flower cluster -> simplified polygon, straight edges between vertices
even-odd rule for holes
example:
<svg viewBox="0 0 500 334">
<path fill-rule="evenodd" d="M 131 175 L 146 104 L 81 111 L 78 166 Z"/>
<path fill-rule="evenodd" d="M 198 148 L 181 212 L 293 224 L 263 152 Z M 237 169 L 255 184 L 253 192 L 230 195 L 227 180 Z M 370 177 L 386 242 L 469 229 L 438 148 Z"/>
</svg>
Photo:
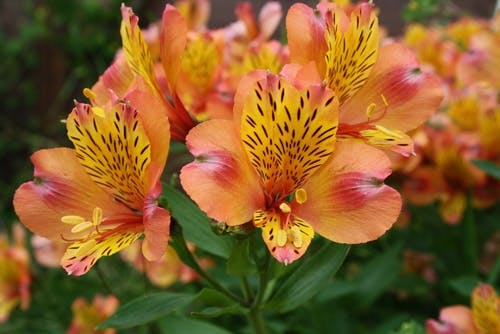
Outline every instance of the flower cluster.
<svg viewBox="0 0 500 334">
<path fill-rule="evenodd" d="M 461 221 L 466 204 L 468 191 L 472 191 L 472 202 L 475 207 L 483 208 L 491 206 L 500 198 L 500 184 L 497 179 L 487 175 L 474 164 L 474 160 L 489 161 L 494 164 L 500 163 L 500 103 L 497 92 L 500 88 L 500 78 L 498 74 L 500 54 L 499 15 L 489 21 L 469 18 L 464 18 L 447 26 L 426 28 L 420 25 L 412 25 L 406 30 L 405 43 L 415 50 L 424 66 L 439 75 L 447 93 L 446 99 L 441 109 L 426 125 L 413 134 L 417 155 L 404 165 L 402 170 L 408 177 L 403 186 L 403 193 L 409 202 L 417 205 L 428 204 L 436 200 L 440 201 L 440 211 L 444 221 L 454 224 Z"/>
<path fill-rule="evenodd" d="M 338 243 L 364 243 L 378 238 L 391 227 L 400 213 L 401 198 L 398 192 L 384 183 L 384 179 L 392 173 L 387 151 L 409 156 L 415 151 L 409 132 L 429 118 L 441 103 L 442 91 L 436 76 L 421 69 L 415 55 L 401 43 L 382 41 L 376 12 L 373 3 L 343 6 L 322 0 L 315 9 L 302 4 L 294 4 L 285 16 L 288 46 L 271 38 L 282 17 L 281 6 L 273 1 L 265 5 L 257 17 L 249 3 L 242 3 L 236 8 L 237 22 L 213 31 L 205 27 L 208 6 L 204 0 L 165 6 L 161 22 L 141 31 L 138 18 L 129 7 L 122 6 L 121 34 L 123 46 L 113 63 L 90 89 L 83 90 L 90 103 L 77 102 L 65 121 L 68 137 L 75 148 L 56 148 L 37 151 L 32 156 L 35 179 L 20 186 L 15 195 L 14 206 L 23 224 L 35 233 L 50 239 L 62 240 L 68 245 L 60 263 L 70 275 L 85 274 L 100 257 L 111 255 L 125 248 L 143 236 L 142 253 L 148 261 L 159 260 L 167 251 L 170 229 L 170 212 L 157 204 L 162 191 L 161 179 L 169 151 L 170 139 L 185 143 L 194 160 L 181 168 L 180 177 L 182 188 L 209 217 L 219 222 L 246 230 L 259 229 L 272 257 L 287 265 L 303 255 L 316 234 Z"/>
</svg>

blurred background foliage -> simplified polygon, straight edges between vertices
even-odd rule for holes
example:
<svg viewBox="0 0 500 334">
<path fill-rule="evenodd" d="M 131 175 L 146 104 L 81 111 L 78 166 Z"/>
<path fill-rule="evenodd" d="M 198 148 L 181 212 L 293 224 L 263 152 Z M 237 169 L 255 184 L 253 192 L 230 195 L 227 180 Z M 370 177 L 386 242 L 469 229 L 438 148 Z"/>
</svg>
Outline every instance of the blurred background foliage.
<svg viewBox="0 0 500 334">
<path fill-rule="evenodd" d="M 74 99 L 83 100 L 82 89 L 91 86 L 111 62 L 120 45 L 119 26 L 121 18 L 119 8 L 122 1 L 132 7 L 141 20 L 142 27 L 160 18 L 165 2 L 156 0 L 91 0 L 77 1 L 55 0 L 5 0 L 0 3 L 0 102 L 1 106 L 0 119 L 0 230 L 7 228 L 16 220 L 11 203 L 14 190 L 23 182 L 32 178 L 33 168 L 29 161 L 30 154 L 40 148 L 69 145 L 61 121 L 71 109 Z M 276 332 L 280 332 L 279 322 L 273 327 L 273 319 L 286 319 L 287 327 L 295 329 L 285 333 L 329 333 L 335 323 L 336 333 L 423 333 L 423 321 L 430 316 L 436 317 L 441 306 L 459 303 L 468 304 L 472 287 L 480 280 L 498 284 L 498 267 L 485 272 L 478 259 L 488 251 L 484 246 L 498 228 L 499 203 L 495 207 L 479 211 L 468 210 L 463 221 L 457 226 L 443 224 L 435 205 L 424 207 L 408 207 L 413 222 L 405 228 L 396 227 L 378 241 L 365 245 L 353 247 L 346 262 L 332 284 L 298 312 L 270 315 L 268 321 Z M 64 333 L 71 319 L 71 302 L 78 296 L 92 297 L 96 292 L 115 295 L 123 302 L 155 289 L 145 277 L 115 257 L 101 259 L 97 269 L 82 277 L 67 277 L 63 270 L 46 269 L 33 262 L 32 306 L 26 311 L 16 310 L 7 324 L 0 326 L 0 333 Z M 463 1 L 413 0 L 406 2 L 375 0 L 380 10 L 380 21 L 393 36 L 401 34 L 405 22 L 444 23 L 468 13 L 485 17 L 490 17 L 496 2 L 492 0 Z M 236 1 L 212 1 L 211 27 L 220 26 L 234 20 L 233 11 Z M 418 268 L 405 267 L 404 259 L 414 254 L 433 254 Z M 221 327 L 242 329 L 244 320 L 224 315 L 216 321 Z M 123 332 L 138 333 L 158 333 L 164 326 L 160 323 Z M 436 280 L 424 278 L 420 269 L 425 270 L 429 265 L 434 268 Z M 181 286 L 185 290 L 195 291 L 201 287 L 197 282 Z M 294 2 L 282 1 L 285 11 Z M 265 1 L 256 1 L 254 6 L 258 8 Z"/>
</svg>

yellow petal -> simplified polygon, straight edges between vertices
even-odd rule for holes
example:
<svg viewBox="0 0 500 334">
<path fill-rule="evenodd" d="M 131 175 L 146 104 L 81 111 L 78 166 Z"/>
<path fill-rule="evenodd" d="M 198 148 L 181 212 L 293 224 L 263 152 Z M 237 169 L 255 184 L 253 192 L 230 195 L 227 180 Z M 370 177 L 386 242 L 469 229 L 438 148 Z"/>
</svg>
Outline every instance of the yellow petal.
<svg viewBox="0 0 500 334">
<path fill-rule="evenodd" d="M 343 31 L 340 16 L 344 13 L 340 13 L 341 9 L 335 8 L 327 21 L 327 28 L 325 33 L 328 49 L 325 57 L 327 66 L 326 79 L 327 85 L 336 92 L 341 104 L 355 93 L 366 81 L 377 58 L 379 39 L 379 33 L 378 20 L 373 8 L 373 4 L 364 3 L 360 5 L 352 12 L 350 24 L 347 30 Z"/>
</svg>

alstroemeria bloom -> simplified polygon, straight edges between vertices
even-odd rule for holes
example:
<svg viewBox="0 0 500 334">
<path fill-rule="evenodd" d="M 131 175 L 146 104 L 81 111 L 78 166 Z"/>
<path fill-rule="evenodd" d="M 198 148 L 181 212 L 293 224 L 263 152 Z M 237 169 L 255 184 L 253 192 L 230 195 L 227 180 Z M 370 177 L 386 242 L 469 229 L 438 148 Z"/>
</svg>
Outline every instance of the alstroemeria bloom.
<svg viewBox="0 0 500 334">
<path fill-rule="evenodd" d="M 491 285 L 484 284 L 479 284 L 473 291 L 471 300 L 472 308 L 460 305 L 456 305 L 443 308 L 440 313 L 440 322 L 433 319 L 427 320 L 426 324 L 427 334 L 460 334 L 464 333 L 471 334 L 493 334 L 500 333 L 500 299 Z"/>
<path fill-rule="evenodd" d="M 69 334 L 88 334 L 92 333 L 99 334 L 112 334 L 116 333 L 116 329 L 109 328 L 104 330 L 96 331 L 95 327 L 110 317 L 117 309 L 119 305 L 119 300 L 113 295 L 105 296 L 97 295 L 93 298 L 92 303 L 88 303 L 85 299 L 81 297 L 76 299 L 72 304 L 73 318 L 71 324 L 66 333 Z"/>
<path fill-rule="evenodd" d="M 7 237 L 4 233 L 0 233 L 0 324 L 7 321 L 12 310 L 19 304 L 23 310 L 27 309 L 30 303 L 30 289 L 31 277 L 29 265 L 29 254 L 24 244 L 24 229 L 18 224 L 14 224 L 12 230 L 13 243 L 8 242 Z"/>
<path fill-rule="evenodd" d="M 157 205 L 156 200 L 161 192 L 160 176 L 165 164 L 169 147 L 169 124 L 161 102 L 149 93 L 134 90 L 109 109 L 103 109 L 78 102 L 66 121 L 69 137 L 76 149 L 62 148 L 46 149 L 35 152 L 32 156 L 35 180 L 21 185 L 14 195 L 14 207 L 22 223 L 35 233 L 47 238 L 64 241 L 70 243 L 61 261 L 68 274 L 81 275 L 87 272 L 100 257 L 113 254 L 129 245 L 144 234 L 143 253 L 148 260 L 158 260 L 165 252 L 169 236 L 170 213 Z"/>
<path fill-rule="evenodd" d="M 297 78 L 305 82 L 324 82 L 338 95 L 340 104 L 338 138 L 352 137 L 361 139 L 374 146 L 395 151 L 407 156 L 413 152 L 412 142 L 406 132 L 417 127 L 436 111 L 442 99 L 442 91 L 439 82 L 435 76 L 421 71 L 417 60 L 411 51 L 402 45 L 395 43 L 390 43 L 380 46 L 378 20 L 372 3 L 362 3 L 356 6 L 348 16 L 344 10 L 332 3 L 319 9 L 323 17 L 317 17 L 311 8 L 303 4 L 295 4 L 289 10 L 286 21 L 291 61 L 294 65 L 289 67 L 288 72 L 297 74 Z"/>
<path fill-rule="evenodd" d="M 150 90 L 163 104 L 162 111 L 168 116 L 171 126 L 171 133 L 172 139 L 183 141 L 188 131 L 195 124 L 177 95 L 177 82 L 187 37 L 187 27 L 183 17 L 174 6 L 167 4 L 164 10 L 157 43 L 150 40 L 151 48 L 138 24 L 139 18 L 135 15 L 130 7 L 122 6 L 122 21 L 120 31 L 122 39 L 123 53 L 119 53 L 116 60 L 101 77 L 91 90 L 87 90 L 86 94 L 95 105 L 103 106 L 103 103 L 113 99 L 113 94 L 120 96 L 134 87 L 137 75 L 142 80 Z M 156 62 L 152 49 L 159 51 L 160 64 Z M 155 30 L 151 30 L 152 38 L 156 38 Z"/>
<path fill-rule="evenodd" d="M 352 141 L 336 143 L 338 99 L 330 89 L 319 84 L 298 89 L 284 77 L 263 72 L 254 72 L 242 80 L 237 92 L 233 120 L 209 120 L 192 129 L 187 137 L 187 146 L 196 159 L 182 169 L 180 177 L 183 188 L 209 217 L 232 226 L 253 222 L 254 226 L 262 229 L 262 236 L 271 254 L 282 263 L 290 263 L 304 254 L 316 232 L 333 241 L 343 243 L 362 243 L 378 238 L 395 222 L 401 208 L 401 198 L 395 190 L 383 184 L 383 180 L 390 174 L 390 162 L 384 153 L 363 143 Z"/>
</svg>

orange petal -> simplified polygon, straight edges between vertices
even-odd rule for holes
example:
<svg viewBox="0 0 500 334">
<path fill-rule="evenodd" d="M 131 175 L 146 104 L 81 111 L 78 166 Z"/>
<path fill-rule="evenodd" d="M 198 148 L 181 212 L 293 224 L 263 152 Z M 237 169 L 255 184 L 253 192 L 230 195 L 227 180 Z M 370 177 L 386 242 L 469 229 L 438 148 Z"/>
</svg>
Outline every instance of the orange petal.
<svg viewBox="0 0 500 334">
<path fill-rule="evenodd" d="M 305 65 L 293 64 L 288 64 L 284 66 L 280 74 L 288 79 L 296 88 L 301 89 L 311 85 L 317 84 L 322 82 L 322 79 L 317 71 L 315 63 L 312 61 Z"/>
<path fill-rule="evenodd" d="M 286 18 L 286 26 L 289 50 L 291 63 L 306 64 L 313 60 L 317 66 L 317 70 L 323 78 L 326 70 L 326 65 L 324 57 L 327 51 L 327 45 L 324 36 L 325 28 L 315 15 L 312 9 L 306 5 L 298 3 L 289 8 Z"/>
<path fill-rule="evenodd" d="M 467 307 L 460 305 L 456 305 L 443 308 L 440 313 L 440 320 L 445 323 L 451 325 L 454 330 L 458 333 L 476 333 L 472 317 L 471 309 Z"/>
<path fill-rule="evenodd" d="M 411 203 L 418 205 L 424 205 L 429 204 L 438 199 L 446 190 L 446 185 L 442 175 L 437 169 L 429 166 L 422 166 L 411 172 L 403 184 L 403 193 L 406 200 Z"/>
<path fill-rule="evenodd" d="M 167 4 L 163 12 L 160 35 L 160 56 L 167 79 L 169 83 L 170 92 L 175 91 L 178 76 L 187 40 L 187 26 L 185 20 L 179 11 L 171 5 Z"/>
<path fill-rule="evenodd" d="M 232 121 L 224 120 L 208 120 L 192 129 L 187 137 L 187 145 L 196 160 L 182 168 L 180 178 L 182 186 L 189 195 L 209 217 L 231 225 L 237 225 L 245 223 L 251 220 L 255 211 L 260 208 L 264 207 L 264 197 L 258 177 L 251 166 L 242 147 L 239 135 Z"/>
<path fill-rule="evenodd" d="M 129 104 L 138 110 L 138 116 L 151 145 L 151 161 L 154 162 L 163 167 L 165 165 L 170 145 L 170 129 L 169 120 L 167 116 L 167 109 L 160 99 L 148 91 L 133 90 L 123 98 L 131 103 Z"/>
<path fill-rule="evenodd" d="M 244 104 L 241 127 L 241 139 L 247 155 L 262 181 L 267 194 L 272 198 L 286 196 L 306 182 L 307 178 L 325 162 L 333 151 L 336 138 L 338 101 L 332 91 L 321 85 L 311 86 L 306 89 L 299 91 L 284 78 L 276 75 L 268 74 L 266 78 L 256 82 L 251 89 Z"/>
<path fill-rule="evenodd" d="M 129 210 L 113 200 L 113 198 L 91 180 L 79 163 L 73 150 L 65 148 L 57 148 L 55 149 L 41 150 L 34 153 L 31 158 L 35 168 L 34 174 L 35 180 L 22 184 L 17 190 L 14 196 L 14 208 L 22 223 L 35 233 L 44 237 L 55 240 L 60 240 L 62 234 L 69 234 L 72 226 L 61 222 L 61 217 L 69 215 L 76 215 L 84 217 L 91 217 L 94 207 L 106 208 L 111 214 L 123 212 L 129 212 Z"/>
<path fill-rule="evenodd" d="M 317 233 L 333 241 L 343 243 L 358 243 L 367 242 L 378 238 L 391 227 L 398 217 L 401 207 L 401 198 L 398 192 L 383 184 L 383 180 L 391 173 L 390 162 L 384 153 L 363 143 L 351 141 L 337 142 L 336 148 L 331 160 L 316 173 L 310 179 L 304 186 L 308 196 L 307 202 L 299 205 L 295 204 L 293 210 L 302 218 L 311 224 Z"/>
<path fill-rule="evenodd" d="M 418 62 L 414 54 L 407 48 L 399 44 L 394 43 L 382 46 L 379 50 L 379 56 L 368 79 L 360 90 L 342 105 L 339 123 L 355 124 L 367 121 L 367 109 L 373 102 L 376 107 L 370 114 L 371 120 L 384 116 L 376 123 L 390 129 L 396 129 L 405 132 L 415 128 L 426 120 L 436 111 L 440 104 L 443 96 L 443 92 L 439 80 L 434 75 L 420 71 Z"/>
<path fill-rule="evenodd" d="M 150 261 L 157 261 L 165 254 L 168 244 L 170 232 L 170 213 L 166 210 L 154 204 L 150 204 L 145 207 L 144 214 L 144 230 L 145 238 L 142 244 L 142 251 L 146 259 Z"/>
</svg>

